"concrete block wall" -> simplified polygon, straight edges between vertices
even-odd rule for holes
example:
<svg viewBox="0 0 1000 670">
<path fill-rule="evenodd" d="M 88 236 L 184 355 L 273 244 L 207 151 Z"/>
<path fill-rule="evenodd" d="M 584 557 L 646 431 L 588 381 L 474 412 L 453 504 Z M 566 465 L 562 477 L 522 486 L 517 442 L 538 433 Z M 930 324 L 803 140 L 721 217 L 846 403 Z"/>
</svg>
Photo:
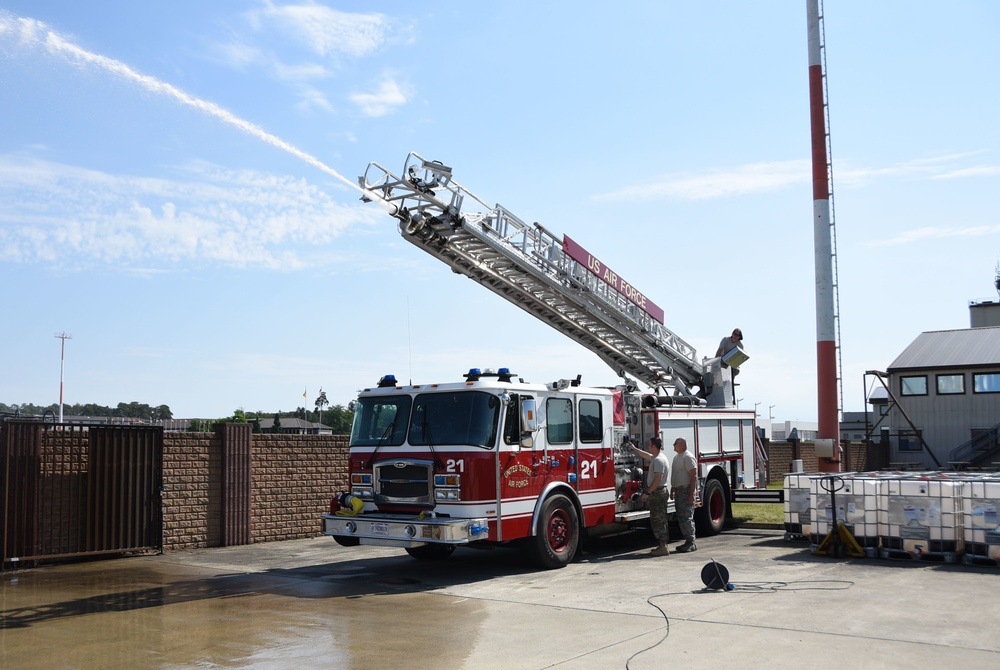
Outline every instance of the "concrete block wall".
<svg viewBox="0 0 1000 670">
<path fill-rule="evenodd" d="M 313 537 L 321 533 L 321 514 L 329 510 L 330 497 L 347 488 L 347 436 L 275 435 L 252 435 L 251 537 L 253 542 L 259 542 Z"/>
<path fill-rule="evenodd" d="M 217 546 L 221 544 L 222 454 L 220 441 L 215 433 L 175 432 L 169 431 L 164 434 L 163 459 L 163 490 L 162 499 L 163 521 L 163 547 L 165 551 Z"/>
<path fill-rule="evenodd" d="M 331 496 L 347 487 L 347 436 L 277 435 L 257 434 L 252 436 L 251 477 L 251 543 L 312 537 L 321 533 L 320 515 L 328 509 Z M 173 551 L 222 545 L 222 446 L 217 433 L 192 433 L 167 431 L 164 437 L 163 473 L 163 551 Z"/>
</svg>

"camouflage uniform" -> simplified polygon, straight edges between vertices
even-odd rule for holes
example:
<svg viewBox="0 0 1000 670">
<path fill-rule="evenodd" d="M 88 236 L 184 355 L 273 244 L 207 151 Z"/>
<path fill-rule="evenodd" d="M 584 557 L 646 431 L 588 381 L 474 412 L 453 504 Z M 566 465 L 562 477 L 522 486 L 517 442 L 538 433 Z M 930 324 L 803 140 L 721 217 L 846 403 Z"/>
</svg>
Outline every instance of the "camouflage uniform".
<svg viewBox="0 0 1000 670">
<path fill-rule="evenodd" d="M 666 487 L 658 487 L 648 497 L 647 502 L 650 513 L 650 526 L 657 540 L 668 541 L 669 537 L 668 495 Z"/>
<path fill-rule="evenodd" d="M 667 510 L 669 501 L 668 486 L 670 471 L 670 464 L 665 453 L 661 449 L 658 455 L 653 459 L 647 472 L 646 485 L 651 486 L 657 472 L 661 473 L 660 485 L 656 488 L 649 491 L 647 505 L 650 512 L 650 525 L 656 539 L 665 542 L 669 540 L 669 519 Z"/>
</svg>

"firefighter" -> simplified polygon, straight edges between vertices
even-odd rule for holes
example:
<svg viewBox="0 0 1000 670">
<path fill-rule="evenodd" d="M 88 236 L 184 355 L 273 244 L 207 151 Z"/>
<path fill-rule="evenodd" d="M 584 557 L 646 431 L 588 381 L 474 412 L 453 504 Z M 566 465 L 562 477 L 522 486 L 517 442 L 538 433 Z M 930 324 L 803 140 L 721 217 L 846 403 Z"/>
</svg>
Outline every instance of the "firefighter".
<svg viewBox="0 0 1000 670">
<path fill-rule="evenodd" d="M 669 542 L 668 494 L 670 464 L 662 449 L 662 440 L 657 437 L 651 437 L 648 442 L 649 452 L 641 450 L 629 440 L 629 448 L 644 459 L 650 462 L 646 477 L 646 486 L 640 499 L 646 503 L 650 512 L 650 526 L 658 542 L 658 546 L 649 552 L 651 556 L 669 556 L 668 540 Z"/>
</svg>

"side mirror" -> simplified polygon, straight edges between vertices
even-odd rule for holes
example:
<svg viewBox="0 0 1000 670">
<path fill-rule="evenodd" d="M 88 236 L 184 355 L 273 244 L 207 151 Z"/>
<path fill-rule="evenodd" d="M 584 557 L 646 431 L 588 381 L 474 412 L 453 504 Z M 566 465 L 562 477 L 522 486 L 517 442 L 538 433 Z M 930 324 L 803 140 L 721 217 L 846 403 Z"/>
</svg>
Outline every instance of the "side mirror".
<svg viewBox="0 0 1000 670">
<path fill-rule="evenodd" d="M 536 401 L 532 398 L 525 398 L 521 400 L 520 411 L 521 433 L 532 433 L 537 430 L 536 407 Z"/>
<path fill-rule="evenodd" d="M 537 424 L 536 401 L 532 398 L 522 398 L 520 406 L 520 427 L 521 431 L 520 444 L 521 448 L 533 448 L 533 434 L 537 429 Z"/>
</svg>

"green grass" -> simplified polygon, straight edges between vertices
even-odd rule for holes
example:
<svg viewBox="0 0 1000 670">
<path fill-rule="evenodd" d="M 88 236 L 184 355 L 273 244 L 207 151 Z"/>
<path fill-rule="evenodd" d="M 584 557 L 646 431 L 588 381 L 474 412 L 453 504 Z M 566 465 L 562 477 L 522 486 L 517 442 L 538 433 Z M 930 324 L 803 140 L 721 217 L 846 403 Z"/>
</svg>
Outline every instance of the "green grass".
<svg viewBox="0 0 1000 670">
<path fill-rule="evenodd" d="M 769 524 L 784 527 L 784 504 L 770 503 L 732 503 L 733 522 L 737 524 Z M 779 489 L 783 488 L 783 482 L 776 482 L 769 485 L 768 489 Z"/>
</svg>

